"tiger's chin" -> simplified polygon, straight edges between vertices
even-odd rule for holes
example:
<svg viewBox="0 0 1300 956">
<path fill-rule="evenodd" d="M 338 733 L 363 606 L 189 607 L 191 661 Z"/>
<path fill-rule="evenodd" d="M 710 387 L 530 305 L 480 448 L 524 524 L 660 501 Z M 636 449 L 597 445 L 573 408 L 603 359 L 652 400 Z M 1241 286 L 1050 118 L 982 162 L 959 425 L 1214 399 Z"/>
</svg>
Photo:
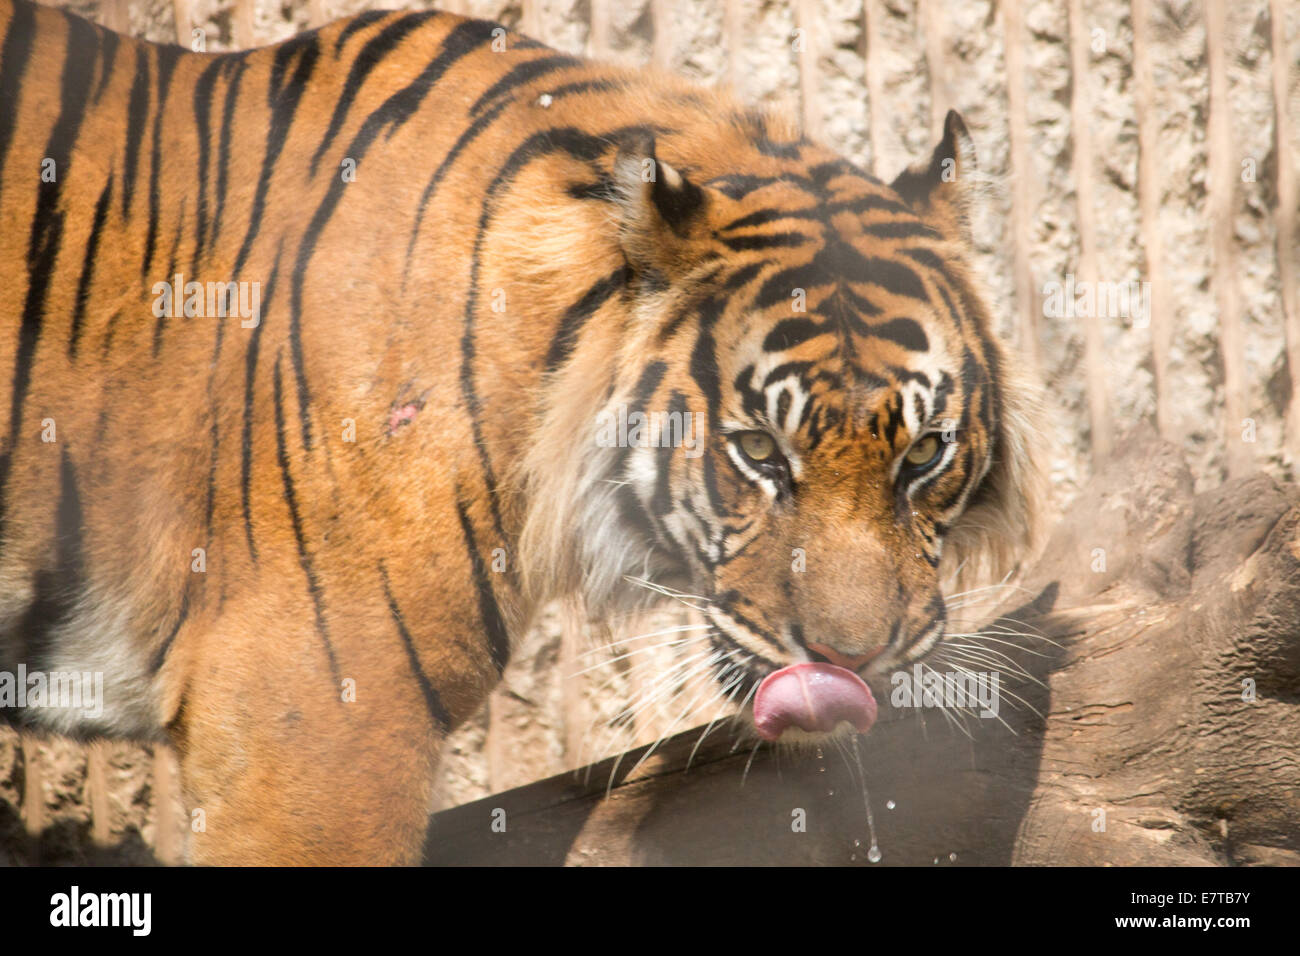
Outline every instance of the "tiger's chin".
<svg viewBox="0 0 1300 956">
<path fill-rule="evenodd" d="M 795 755 L 820 755 L 826 745 L 845 746 L 863 734 L 854 726 L 845 720 L 829 731 L 807 731 L 794 727 L 786 729 L 776 741 L 765 741 Z M 761 735 L 755 730 L 756 737 L 763 739 Z"/>
</svg>

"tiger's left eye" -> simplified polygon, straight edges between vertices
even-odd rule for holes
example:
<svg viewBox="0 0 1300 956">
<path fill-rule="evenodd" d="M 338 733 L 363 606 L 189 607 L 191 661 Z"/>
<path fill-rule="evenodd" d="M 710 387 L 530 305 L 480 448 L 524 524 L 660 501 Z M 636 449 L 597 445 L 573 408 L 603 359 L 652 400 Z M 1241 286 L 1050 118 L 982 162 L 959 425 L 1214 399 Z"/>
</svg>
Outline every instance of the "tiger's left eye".
<svg viewBox="0 0 1300 956">
<path fill-rule="evenodd" d="M 743 432 L 738 437 L 738 444 L 744 455 L 752 461 L 760 463 L 773 459 L 777 451 L 776 444 L 773 438 L 765 432 L 757 431 Z"/>
<path fill-rule="evenodd" d="M 914 444 L 905 454 L 905 462 L 914 468 L 923 468 L 933 463 L 940 453 L 941 447 L 938 437 L 934 435 L 927 435 Z"/>
</svg>

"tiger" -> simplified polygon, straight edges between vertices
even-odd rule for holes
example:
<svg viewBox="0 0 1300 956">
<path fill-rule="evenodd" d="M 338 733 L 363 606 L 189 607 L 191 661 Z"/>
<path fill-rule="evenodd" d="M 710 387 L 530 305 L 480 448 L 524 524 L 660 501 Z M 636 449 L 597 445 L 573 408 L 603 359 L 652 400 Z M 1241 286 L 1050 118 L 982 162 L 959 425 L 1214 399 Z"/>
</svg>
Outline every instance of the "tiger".
<svg viewBox="0 0 1300 956">
<path fill-rule="evenodd" d="M 973 258 L 974 143 L 960 115 L 949 111 L 936 148 L 886 183 L 802 134 L 793 119 L 669 74 L 571 57 L 490 21 L 436 12 L 365 12 L 260 49 L 209 54 L 123 37 L 62 10 L 0 0 L 0 587 L 0 672 L 93 675 L 103 686 L 94 710 L 61 699 L 0 709 L 21 731 L 172 744 L 178 756 L 184 803 L 205 822 L 187 835 L 186 860 L 197 865 L 416 864 L 422 859 L 441 743 L 483 703 L 542 607 L 572 601 L 592 620 L 608 620 L 667 595 L 693 595 L 715 657 L 711 677 L 731 692 L 753 737 L 783 745 L 869 730 L 888 674 L 928 655 L 946 633 L 945 591 L 963 574 L 1004 575 L 1034 542 L 1042 500 L 1040 387 L 999 339 Z"/>
</svg>

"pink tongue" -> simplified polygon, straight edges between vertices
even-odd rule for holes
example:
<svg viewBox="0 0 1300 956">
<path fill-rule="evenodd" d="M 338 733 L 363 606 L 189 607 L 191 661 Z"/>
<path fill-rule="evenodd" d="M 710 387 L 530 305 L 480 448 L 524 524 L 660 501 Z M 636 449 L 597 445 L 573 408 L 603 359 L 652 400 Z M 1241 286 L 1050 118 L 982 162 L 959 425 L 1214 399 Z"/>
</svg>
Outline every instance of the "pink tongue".
<svg viewBox="0 0 1300 956">
<path fill-rule="evenodd" d="M 780 669 L 764 679 L 757 690 L 754 701 L 754 720 L 760 736 L 769 741 L 776 741 L 788 727 L 793 726 L 809 731 L 830 732 L 842 721 L 849 721 L 860 733 L 869 730 L 877 717 L 877 705 L 867 685 L 852 671 L 827 663 L 803 662 Z"/>
</svg>

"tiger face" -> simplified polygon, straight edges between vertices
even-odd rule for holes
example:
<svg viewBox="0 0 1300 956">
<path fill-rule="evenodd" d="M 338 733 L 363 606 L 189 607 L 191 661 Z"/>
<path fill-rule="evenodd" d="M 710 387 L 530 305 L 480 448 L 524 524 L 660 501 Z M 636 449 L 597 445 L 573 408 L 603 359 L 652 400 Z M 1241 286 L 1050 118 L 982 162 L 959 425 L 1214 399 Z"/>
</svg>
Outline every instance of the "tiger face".
<svg viewBox="0 0 1300 956">
<path fill-rule="evenodd" d="M 726 175 L 697 183 L 691 173 L 655 160 L 652 140 L 625 145 L 614 165 L 623 205 L 622 242 L 628 256 L 634 335 L 601 415 L 644 421 L 646 434 L 595 460 L 585 495 L 584 583 L 601 599 L 624 584 L 674 596 L 699 608 L 710 627 L 715 678 L 748 704 L 759 734 L 770 740 L 829 732 L 847 723 L 866 731 L 877 713 L 871 686 L 924 656 L 943 638 L 947 618 L 943 587 L 958 566 L 1025 543 L 1033 523 L 1031 394 L 1003 358 L 965 261 L 965 202 L 960 192 L 974 152 L 962 121 L 953 112 L 934 156 L 886 186 L 834 157 L 799 150 L 798 163 L 767 176 Z M 647 158 L 659 175 L 646 183 Z"/>
</svg>

